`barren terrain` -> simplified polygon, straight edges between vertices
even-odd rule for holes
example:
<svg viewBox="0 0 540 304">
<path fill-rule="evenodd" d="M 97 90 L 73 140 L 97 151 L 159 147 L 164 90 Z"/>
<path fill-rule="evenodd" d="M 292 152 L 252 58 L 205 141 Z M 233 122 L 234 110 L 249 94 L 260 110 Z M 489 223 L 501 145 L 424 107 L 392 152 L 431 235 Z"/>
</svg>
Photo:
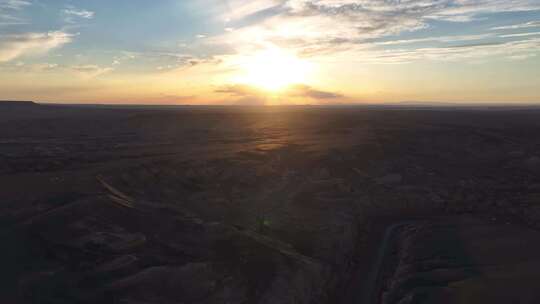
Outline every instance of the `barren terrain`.
<svg viewBox="0 0 540 304">
<path fill-rule="evenodd" d="M 506 267 L 519 267 L 520 254 L 500 254 L 493 259 L 496 269 L 482 262 L 494 252 L 527 250 L 523 244 L 539 242 L 540 206 L 540 109 L 496 109 L 344 107 L 134 107 L 66 106 L 29 104 L 9 105 L 0 103 L 0 225 L 2 234 L 0 303 L 363 303 L 441 303 L 437 296 L 458 289 L 457 297 L 444 297 L 451 303 L 492 303 L 479 286 L 492 278 L 507 288 L 505 303 L 538 303 L 538 295 L 532 283 L 503 284 L 514 278 Z M 411 268 L 425 254 L 434 260 L 461 259 L 452 265 L 463 270 L 441 277 L 402 282 L 404 274 L 417 275 L 424 270 L 440 273 L 441 265 Z M 392 224 L 408 222 L 388 240 L 392 253 L 379 253 L 384 233 Z M 440 256 L 440 243 L 426 241 L 434 238 L 453 248 Z M 434 217 L 453 218 L 447 225 L 434 225 Z M 500 243 L 487 242 L 495 235 L 507 236 Z M 385 255 L 380 269 L 372 269 L 380 255 Z M 418 288 L 438 287 L 419 296 Z M 412 250 L 411 244 L 429 244 Z M 470 228 L 474 235 L 463 237 Z"/>
</svg>

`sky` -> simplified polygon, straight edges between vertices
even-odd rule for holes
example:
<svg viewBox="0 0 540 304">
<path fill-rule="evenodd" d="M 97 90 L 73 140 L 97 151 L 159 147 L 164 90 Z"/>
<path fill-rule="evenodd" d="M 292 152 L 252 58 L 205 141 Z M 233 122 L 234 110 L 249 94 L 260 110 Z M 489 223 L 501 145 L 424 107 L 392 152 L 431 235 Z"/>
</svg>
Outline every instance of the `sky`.
<svg viewBox="0 0 540 304">
<path fill-rule="evenodd" d="M 540 103 L 540 0 L 155 0 L 0 0 L 0 99 L 63 103 L 170 104 L 232 104 L 245 105 L 391 103 L 408 101 L 452 103 Z"/>
</svg>

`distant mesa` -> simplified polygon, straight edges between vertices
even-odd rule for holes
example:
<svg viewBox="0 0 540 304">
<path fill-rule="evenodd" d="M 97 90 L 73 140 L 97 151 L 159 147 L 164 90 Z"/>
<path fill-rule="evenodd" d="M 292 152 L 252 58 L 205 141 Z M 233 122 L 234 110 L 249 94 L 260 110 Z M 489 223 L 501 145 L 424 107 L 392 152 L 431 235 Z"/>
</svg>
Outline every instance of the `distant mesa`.
<svg viewBox="0 0 540 304">
<path fill-rule="evenodd" d="M 4 100 L 0 100 L 0 108 L 4 109 L 7 108 L 22 108 L 35 107 L 40 105 L 32 101 L 14 101 Z"/>
</svg>

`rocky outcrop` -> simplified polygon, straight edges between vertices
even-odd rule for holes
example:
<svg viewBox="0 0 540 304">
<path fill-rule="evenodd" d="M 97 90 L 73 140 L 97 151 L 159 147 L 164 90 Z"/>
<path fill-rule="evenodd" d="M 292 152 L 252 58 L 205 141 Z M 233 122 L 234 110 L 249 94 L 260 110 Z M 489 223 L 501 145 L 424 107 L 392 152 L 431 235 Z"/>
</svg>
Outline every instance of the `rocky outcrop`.
<svg viewBox="0 0 540 304">
<path fill-rule="evenodd" d="M 184 213 L 173 206 L 134 200 L 120 192 L 111 191 L 111 196 L 93 197 L 71 203 L 27 220 L 19 226 L 27 239 L 26 243 L 34 245 L 35 254 L 61 263 L 64 267 L 46 271 L 46 264 L 41 265 L 42 270 L 25 274 L 19 281 L 20 294 L 30 303 L 40 303 L 65 299 L 72 302 L 95 303 L 137 303 L 146 302 L 171 303 L 175 302 L 192 303 L 254 302 L 265 303 L 314 303 L 323 297 L 325 268 L 316 260 L 303 255 L 288 244 L 257 232 L 214 222 L 210 223 Z M 54 290 L 43 291 L 49 287 L 54 282 Z"/>
<path fill-rule="evenodd" d="M 428 303 L 438 304 L 443 303 L 453 304 L 462 303 L 534 303 L 540 294 L 533 286 L 540 278 L 540 248 L 537 244 L 540 233 L 527 228 L 464 217 L 454 217 L 421 221 L 405 224 L 396 231 L 394 248 L 398 252 L 394 257 L 390 249 L 386 254 L 387 265 L 395 265 L 391 270 L 387 268 L 387 276 L 382 285 L 382 292 L 378 302 L 387 304 Z"/>
</svg>

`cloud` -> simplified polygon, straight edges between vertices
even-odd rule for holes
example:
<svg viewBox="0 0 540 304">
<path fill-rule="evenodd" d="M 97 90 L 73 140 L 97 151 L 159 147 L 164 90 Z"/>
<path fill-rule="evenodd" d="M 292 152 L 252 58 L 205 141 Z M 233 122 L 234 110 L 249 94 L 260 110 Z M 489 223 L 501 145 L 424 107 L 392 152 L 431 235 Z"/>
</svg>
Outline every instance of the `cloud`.
<svg viewBox="0 0 540 304">
<path fill-rule="evenodd" d="M 531 22 L 522 23 L 518 24 L 510 25 L 495 27 L 491 28 L 491 30 L 505 30 L 520 29 L 529 28 L 540 27 L 540 21 L 529 21 Z"/>
<path fill-rule="evenodd" d="M 226 5 L 225 9 L 226 13 L 222 15 L 222 19 L 227 22 L 229 22 L 241 19 L 245 19 L 249 16 L 252 16 L 264 11 L 266 11 L 270 8 L 282 5 L 284 1 L 276 0 L 259 0 L 255 1 L 233 0 L 225 1 Z"/>
<path fill-rule="evenodd" d="M 517 54 L 519 55 L 514 55 L 507 57 L 511 60 L 515 60 L 515 61 L 519 60 L 523 60 L 535 57 L 538 55 L 534 54 Z"/>
<path fill-rule="evenodd" d="M 24 20 L 15 16 L 14 16 L 7 14 L 1 13 L 1 10 L 0 13 L 0 26 L 17 25 L 27 24 L 28 23 Z"/>
<path fill-rule="evenodd" d="M 307 85 L 301 84 L 292 86 L 280 92 L 269 93 L 265 91 L 252 86 L 241 84 L 237 84 L 233 85 L 228 85 L 218 88 L 213 92 L 226 95 L 231 98 L 233 104 L 246 105 L 263 105 L 277 102 L 288 101 L 285 103 L 311 103 L 311 101 L 324 102 L 339 100 L 345 98 L 343 95 L 336 93 L 317 89 Z"/>
<path fill-rule="evenodd" d="M 504 12 L 540 10 L 540 2 L 536 0 L 420 0 L 416 1 L 408 0 L 401 1 L 381 0 L 267 0 L 245 1 L 230 1 L 229 10 L 222 17 L 234 31 L 226 31 L 218 36 L 205 39 L 210 45 L 225 45 L 239 54 L 253 52 L 273 46 L 286 48 L 304 56 L 312 56 L 337 53 L 353 48 L 357 50 L 375 40 L 398 35 L 402 33 L 416 31 L 430 27 L 433 21 L 464 22 L 485 18 L 485 14 Z M 456 37 L 465 40 L 483 39 L 481 37 Z M 446 41 L 431 39 L 431 41 Z"/>
<path fill-rule="evenodd" d="M 447 43 L 463 41 L 481 40 L 484 39 L 494 37 L 494 34 L 488 33 L 489 34 L 466 35 L 445 36 L 431 37 L 419 38 L 415 39 L 397 40 L 384 41 L 380 42 L 376 42 L 373 44 L 381 46 L 390 45 L 408 44 L 428 42 L 438 42 Z"/>
<path fill-rule="evenodd" d="M 54 31 L 56 32 L 40 33 L 34 33 L 14 34 L 0 35 L 0 62 L 7 62 L 26 55 L 38 55 L 46 53 L 51 50 L 62 46 L 72 41 L 74 35 L 60 31 Z"/>
<path fill-rule="evenodd" d="M 31 1 L 25 0 L 0 0 L 0 11 L 3 10 L 19 10 L 27 6 L 31 6 Z"/>
<path fill-rule="evenodd" d="M 77 23 L 77 20 L 85 19 L 88 20 L 93 19 L 95 16 L 95 12 L 83 9 L 78 9 L 72 6 L 68 6 L 67 8 L 63 10 L 63 14 L 65 15 L 65 22 L 73 24 L 73 23 Z"/>
<path fill-rule="evenodd" d="M 48 71 L 52 71 L 58 69 L 60 66 L 58 64 L 52 63 L 39 63 L 41 64 L 36 64 L 31 66 L 32 69 L 36 71 L 42 71 L 40 72 Z"/>
<path fill-rule="evenodd" d="M 110 72 L 114 70 L 114 68 L 108 67 L 102 67 L 97 65 L 93 65 L 89 64 L 91 65 L 79 65 L 71 66 L 70 69 L 71 70 L 84 77 L 90 77 L 90 78 L 99 76 L 100 75 Z"/>
<path fill-rule="evenodd" d="M 524 40 L 501 42 L 496 41 L 455 45 L 444 47 L 427 47 L 407 49 L 387 49 L 383 50 L 375 48 L 367 49 L 362 49 L 361 52 L 356 52 L 353 48 L 349 51 L 354 54 L 354 61 L 369 64 L 400 64 L 426 60 L 449 61 L 462 61 L 468 59 L 483 59 L 489 56 L 518 57 L 523 58 L 540 49 L 540 38 L 532 38 Z"/>
<path fill-rule="evenodd" d="M 215 90 L 214 92 L 216 93 L 239 97 L 244 97 L 263 94 L 263 92 L 251 86 L 240 84 L 236 84 L 234 85 L 226 85 Z"/>
<path fill-rule="evenodd" d="M 232 51 L 227 54 L 216 56 L 231 64 L 238 58 L 255 54 L 274 47 L 285 48 L 299 57 L 308 58 L 315 62 L 337 61 L 376 64 L 400 64 L 423 60 L 451 61 L 460 59 L 475 60 L 490 56 L 529 58 L 540 49 L 534 33 L 505 35 L 488 32 L 407 39 L 399 38 L 400 34 L 417 31 L 433 26 L 434 21 L 443 22 L 466 22 L 491 17 L 489 14 L 505 12 L 540 11 L 540 2 L 536 0 L 404 0 L 400 1 L 386 0 L 265 0 L 248 1 L 235 0 L 230 2 L 230 9 L 224 17 L 228 27 L 232 27 L 235 31 L 225 31 L 217 36 L 204 38 L 207 47 L 214 49 L 218 46 Z M 537 27 L 539 21 L 531 21 L 522 24 L 508 25 L 492 28 L 498 30 Z M 507 41 L 512 38 L 520 41 Z"/>
<path fill-rule="evenodd" d="M 344 96 L 340 94 L 332 92 L 319 90 L 315 89 L 310 86 L 304 85 L 296 85 L 288 90 L 288 95 L 300 97 L 306 97 L 314 99 L 323 100 L 343 98 Z"/>
<path fill-rule="evenodd" d="M 540 35 L 540 32 L 530 32 L 526 33 L 522 33 L 512 34 L 500 35 L 499 37 L 505 38 L 509 38 L 524 37 Z"/>
<path fill-rule="evenodd" d="M 192 54 L 188 52 L 177 52 L 179 53 L 171 52 L 147 51 L 143 52 L 122 52 L 126 55 L 118 56 L 112 58 L 120 63 L 123 61 L 137 58 L 139 62 L 144 62 L 152 66 L 157 70 L 162 71 L 169 71 L 193 67 L 200 65 L 207 64 L 215 66 L 221 64 L 221 59 L 214 56 L 210 56 L 203 54 L 198 54 L 195 52 Z"/>
<path fill-rule="evenodd" d="M 74 74 L 83 78 L 93 78 L 116 70 L 113 67 L 101 66 L 94 64 L 69 65 L 56 63 L 46 62 L 33 63 L 29 64 L 22 62 L 8 62 L 0 65 L 4 69 L 17 73 L 38 73 L 57 72 L 63 75 L 72 75 Z"/>
<path fill-rule="evenodd" d="M 21 61 L 17 61 L 15 62 L 11 62 L 1 63 L 0 66 L 3 71 L 7 71 L 17 73 L 47 72 L 59 70 L 63 67 L 56 63 L 51 63 L 45 62 L 29 64 Z"/>
<path fill-rule="evenodd" d="M 86 19 L 92 19 L 95 15 L 95 13 L 91 11 L 86 10 L 68 9 L 63 10 L 64 14 L 78 17 Z"/>
<path fill-rule="evenodd" d="M 234 105 L 251 106 L 260 106 L 267 105 L 268 101 L 266 97 L 262 96 L 248 96 L 250 97 L 245 97 L 238 99 L 234 102 L 233 103 Z"/>
<path fill-rule="evenodd" d="M 31 1 L 21 0 L 0 0 L 0 26 L 17 25 L 26 24 L 27 22 L 21 18 L 13 14 L 15 13 L 23 9 L 23 8 L 31 5 Z"/>
<path fill-rule="evenodd" d="M 237 105 L 264 105 L 268 104 L 269 98 L 265 92 L 254 87 L 248 85 L 238 84 L 232 85 L 226 85 L 215 90 L 214 93 L 222 94 L 228 97 L 226 102 Z"/>
</svg>

